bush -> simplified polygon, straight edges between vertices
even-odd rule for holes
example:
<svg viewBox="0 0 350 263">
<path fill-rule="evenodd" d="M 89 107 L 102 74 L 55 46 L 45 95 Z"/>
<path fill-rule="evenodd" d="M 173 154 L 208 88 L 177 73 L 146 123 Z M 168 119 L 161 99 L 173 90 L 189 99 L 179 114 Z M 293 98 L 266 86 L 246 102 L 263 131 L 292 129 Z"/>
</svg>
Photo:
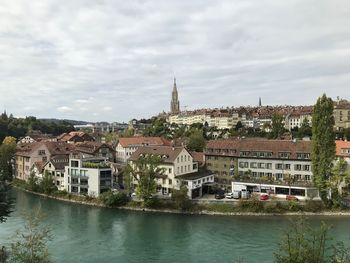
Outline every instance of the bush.
<svg viewBox="0 0 350 263">
<path fill-rule="evenodd" d="M 189 199 L 187 194 L 188 190 L 187 187 L 183 186 L 179 189 L 181 190 L 173 190 L 172 197 L 172 199 L 174 203 L 176 208 L 182 211 L 185 211 L 190 209 L 192 204 L 191 203 Z"/>
<path fill-rule="evenodd" d="M 119 206 L 126 205 L 129 200 L 128 196 L 124 193 L 120 192 L 115 192 L 109 191 L 103 193 L 99 196 L 99 200 L 105 205 L 111 207 L 115 207 Z"/>
<path fill-rule="evenodd" d="M 237 206 L 239 210 L 250 212 L 259 212 L 263 211 L 264 206 L 261 201 L 258 200 L 258 198 L 254 197 L 251 199 L 246 201 L 242 200 L 239 201 Z"/>
<path fill-rule="evenodd" d="M 324 208 L 324 203 L 323 205 L 322 201 L 306 200 L 306 203 L 304 208 L 306 212 L 321 212 Z"/>
<path fill-rule="evenodd" d="M 159 199 L 155 196 L 153 196 L 153 197 L 145 199 L 144 202 L 144 206 L 148 208 L 158 208 L 160 207 L 160 203 Z"/>
</svg>

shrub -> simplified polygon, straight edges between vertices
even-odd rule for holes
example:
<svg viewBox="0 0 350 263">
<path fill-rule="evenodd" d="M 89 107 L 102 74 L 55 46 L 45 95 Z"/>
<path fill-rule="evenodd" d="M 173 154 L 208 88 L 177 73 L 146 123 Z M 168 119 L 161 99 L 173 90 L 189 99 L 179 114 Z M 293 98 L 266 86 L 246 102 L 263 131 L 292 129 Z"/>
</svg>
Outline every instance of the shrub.
<svg viewBox="0 0 350 263">
<path fill-rule="evenodd" d="M 324 208 L 324 203 L 323 205 L 322 201 L 307 200 L 304 208 L 306 210 L 304 211 L 311 212 L 319 212 L 323 210 Z"/>
<path fill-rule="evenodd" d="M 160 204 L 160 203 L 159 199 L 155 196 L 153 196 L 153 197 L 145 199 L 144 202 L 144 206 L 148 208 L 159 208 Z"/>
<path fill-rule="evenodd" d="M 255 197 L 252 198 L 252 199 L 244 201 L 245 200 L 241 200 L 238 202 L 238 206 L 237 206 L 239 210 L 250 212 L 259 212 L 263 211 L 264 206 L 263 205 L 261 201 L 260 201 Z"/>
<path fill-rule="evenodd" d="M 105 205 L 110 207 L 114 207 L 121 206 L 127 204 L 128 200 L 129 200 L 128 196 L 124 193 L 120 192 L 115 192 L 109 191 L 104 193 L 103 193 L 99 196 L 99 200 Z"/>
<path fill-rule="evenodd" d="M 189 199 L 187 194 L 188 190 L 186 186 L 183 186 L 179 189 L 181 190 L 174 190 L 172 194 L 172 199 L 175 204 L 175 207 L 180 210 L 183 211 L 189 210 L 191 206 L 191 203 Z"/>
</svg>

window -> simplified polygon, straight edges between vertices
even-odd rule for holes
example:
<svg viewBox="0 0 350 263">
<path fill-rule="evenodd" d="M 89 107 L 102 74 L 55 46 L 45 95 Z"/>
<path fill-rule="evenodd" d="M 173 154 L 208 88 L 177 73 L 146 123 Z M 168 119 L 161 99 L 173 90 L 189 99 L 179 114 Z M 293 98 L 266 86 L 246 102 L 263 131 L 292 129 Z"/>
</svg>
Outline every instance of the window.
<svg viewBox="0 0 350 263">
<path fill-rule="evenodd" d="M 265 168 L 265 163 L 258 163 L 258 168 L 263 169 Z"/>
<path fill-rule="evenodd" d="M 177 163 L 179 163 L 179 157 L 177 157 Z"/>
<path fill-rule="evenodd" d="M 252 176 L 255 177 L 257 177 L 257 172 L 252 172 Z"/>
<path fill-rule="evenodd" d="M 45 150 L 39 150 L 38 153 L 38 155 L 45 155 Z"/>
<path fill-rule="evenodd" d="M 250 164 L 250 168 L 257 168 L 257 163 L 255 162 L 251 162 Z"/>
<path fill-rule="evenodd" d="M 181 173 L 183 173 L 183 166 L 181 166 Z"/>
<path fill-rule="evenodd" d="M 180 172 L 179 167 L 177 167 L 177 174 L 181 173 Z"/>
<path fill-rule="evenodd" d="M 186 158 L 184 158 L 186 163 L 187 159 L 187 155 L 183 156 Z"/>
<path fill-rule="evenodd" d="M 289 164 L 285 164 L 285 165 L 284 169 L 289 170 L 291 169 L 291 165 Z"/>
<path fill-rule="evenodd" d="M 265 175 L 264 172 L 260 172 L 258 173 L 259 177 L 263 177 Z"/>
<path fill-rule="evenodd" d="M 171 185 L 172 185 L 172 180 L 170 179 L 168 179 L 168 184 Z"/>
<path fill-rule="evenodd" d="M 275 174 L 276 180 L 283 180 L 283 174 L 279 173 L 277 173 Z"/>
<path fill-rule="evenodd" d="M 172 172 L 172 168 L 169 168 L 168 171 L 169 174 L 173 173 Z"/>
<path fill-rule="evenodd" d="M 301 171 L 302 167 L 302 165 L 301 164 L 297 164 L 295 165 L 294 166 L 294 170 Z"/>
<path fill-rule="evenodd" d="M 78 167 L 79 166 L 79 162 L 77 161 L 72 160 L 71 163 L 71 165 L 69 166 L 74 167 Z"/>
<path fill-rule="evenodd" d="M 283 169 L 283 164 L 281 163 L 277 163 L 276 165 L 275 163 L 275 168 L 281 170 Z"/>
<path fill-rule="evenodd" d="M 310 165 L 304 165 L 304 170 L 306 171 L 310 171 Z"/>
<path fill-rule="evenodd" d="M 288 152 L 279 152 L 279 156 L 280 158 L 289 159 L 290 155 L 290 153 Z"/>
<path fill-rule="evenodd" d="M 268 169 L 272 169 L 272 163 L 266 163 L 265 168 Z"/>
<path fill-rule="evenodd" d="M 190 165 L 188 165 L 188 171 L 192 170 L 190 169 Z"/>
<path fill-rule="evenodd" d="M 310 175 L 305 175 L 304 179 L 305 177 L 305 181 L 310 181 L 311 180 Z"/>
<path fill-rule="evenodd" d="M 181 162 L 183 162 L 183 156 L 181 156 Z"/>
</svg>

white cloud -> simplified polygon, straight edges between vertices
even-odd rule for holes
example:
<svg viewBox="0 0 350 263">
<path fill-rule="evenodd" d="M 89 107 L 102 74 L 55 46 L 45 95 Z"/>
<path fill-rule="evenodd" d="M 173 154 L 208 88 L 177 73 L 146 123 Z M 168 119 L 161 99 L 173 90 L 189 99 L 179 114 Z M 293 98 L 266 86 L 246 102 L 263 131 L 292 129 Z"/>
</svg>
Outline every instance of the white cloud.
<svg viewBox="0 0 350 263">
<path fill-rule="evenodd" d="M 60 0 L 42 1 L 10 0 L 0 4 L 0 104 L 16 116 L 32 114 L 41 117 L 60 117 L 93 121 L 98 121 L 100 116 L 109 121 L 127 121 L 132 118 L 148 117 L 169 108 L 173 76 L 176 74 L 181 105 L 191 108 L 257 104 L 260 95 L 264 103 L 279 104 L 312 104 L 318 96 L 324 92 L 333 97 L 339 96 L 349 99 L 350 67 L 350 2 L 346 0 L 328 1 L 324 0 L 258 1 L 249 0 L 243 1 L 232 0 L 214 1 L 204 0 L 182 1 L 159 0 L 149 1 L 69 1 L 63 5 Z M 26 108 L 21 105 L 27 105 L 34 108 Z M 97 115 L 87 113 L 93 110 Z M 107 105 L 116 105 L 113 109 Z"/>
<path fill-rule="evenodd" d="M 71 108 L 67 106 L 62 106 L 57 108 L 58 111 L 63 113 L 72 111 L 72 108 Z"/>
</svg>

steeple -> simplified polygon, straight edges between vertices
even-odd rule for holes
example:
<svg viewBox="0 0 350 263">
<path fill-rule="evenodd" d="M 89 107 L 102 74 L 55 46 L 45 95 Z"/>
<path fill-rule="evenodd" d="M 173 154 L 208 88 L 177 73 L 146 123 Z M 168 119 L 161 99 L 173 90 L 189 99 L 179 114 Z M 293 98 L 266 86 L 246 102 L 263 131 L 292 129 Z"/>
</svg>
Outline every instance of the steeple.
<svg viewBox="0 0 350 263">
<path fill-rule="evenodd" d="M 263 106 L 262 105 L 261 101 L 261 97 L 259 97 L 259 107 Z"/>
<path fill-rule="evenodd" d="M 174 76 L 174 81 L 172 95 L 171 103 L 170 108 L 172 114 L 176 114 L 180 112 L 180 106 L 178 98 L 178 93 L 176 83 L 176 79 Z"/>
</svg>

